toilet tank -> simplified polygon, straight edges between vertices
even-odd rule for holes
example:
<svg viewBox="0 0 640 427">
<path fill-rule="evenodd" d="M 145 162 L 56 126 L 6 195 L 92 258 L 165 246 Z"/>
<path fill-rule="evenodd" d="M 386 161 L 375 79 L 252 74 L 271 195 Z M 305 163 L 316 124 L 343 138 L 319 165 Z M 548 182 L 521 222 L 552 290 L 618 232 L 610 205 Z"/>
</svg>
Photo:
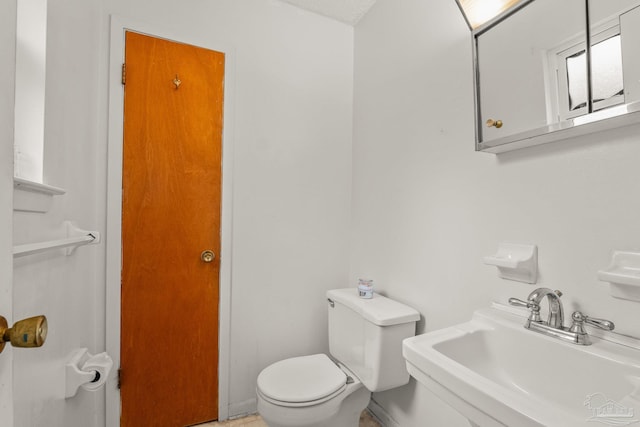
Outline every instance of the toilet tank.
<svg viewBox="0 0 640 427">
<path fill-rule="evenodd" d="M 331 290 L 327 292 L 328 306 L 328 328 L 330 352 L 332 356 L 355 374 L 369 391 L 378 392 L 397 387 L 408 383 L 409 378 L 402 352 L 402 340 L 415 335 L 416 323 L 421 316 L 415 309 L 398 302 L 377 294 L 370 299 L 359 298 L 356 287 L 352 288 Z"/>
</svg>

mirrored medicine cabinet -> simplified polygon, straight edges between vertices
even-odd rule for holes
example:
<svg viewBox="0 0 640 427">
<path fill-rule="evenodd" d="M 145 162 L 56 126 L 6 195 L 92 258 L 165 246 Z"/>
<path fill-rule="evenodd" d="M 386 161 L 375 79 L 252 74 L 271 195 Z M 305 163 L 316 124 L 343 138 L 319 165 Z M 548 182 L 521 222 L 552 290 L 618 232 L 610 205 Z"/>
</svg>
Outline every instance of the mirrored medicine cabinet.
<svg viewBox="0 0 640 427">
<path fill-rule="evenodd" d="M 640 0 L 522 0 L 484 25 L 472 30 L 473 41 L 476 124 L 476 150 L 494 153 L 504 152 L 640 122 L 640 16 Z"/>
</svg>

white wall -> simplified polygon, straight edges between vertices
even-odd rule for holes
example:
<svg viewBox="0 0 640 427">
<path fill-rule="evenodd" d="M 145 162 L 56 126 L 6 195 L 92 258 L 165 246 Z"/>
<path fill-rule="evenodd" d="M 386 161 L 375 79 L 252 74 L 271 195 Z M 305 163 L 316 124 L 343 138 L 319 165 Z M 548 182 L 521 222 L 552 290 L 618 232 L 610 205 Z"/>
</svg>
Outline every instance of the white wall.
<svg viewBox="0 0 640 427">
<path fill-rule="evenodd" d="M 327 350 L 325 290 L 345 285 L 348 274 L 348 234 L 350 217 L 353 74 L 353 28 L 274 0 L 155 1 L 149 0 L 49 0 L 45 143 L 45 182 L 68 189 L 66 195 L 56 197 L 52 210 L 46 214 L 16 213 L 14 232 L 17 244 L 61 236 L 63 219 L 72 219 L 83 227 L 104 232 L 106 223 L 109 25 L 109 14 L 167 29 L 173 34 L 183 34 L 185 38 L 229 47 L 234 58 L 234 86 L 227 89 L 227 100 L 234 104 L 233 142 L 233 242 L 230 347 L 220 349 L 230 355 L 229 415 L 255 411 L 255 378 L 262 368 L 279 358 Z M 80 248 L 71 258 L 57 253 L 26 258 L 15 263 L 16 316 L 46 313 L 51 325 L 46 347 L 26 353 L 16 364 L 16 426 L 88 427 L 104 425 L 104 395 L 83 393 L 65 402 L 61 394 L 60 369 L 70 350 L 85 345 L 94 353 L 105 349 L 105 289 L 120 283 L 105 283 L 105 246 Z"/>
<path fill-rule="evenodd" d="M 418 327 L 421 333 L 468 320 L 475 309 L 486 306 L 493 300 L 504 302 L 510 296 L 525 298 L 535 286 L 498 279 L 495 268 L 482 264 L 482 257 L 494 253 L 500 241 L 530 242 L 539 245 L 540 285 L 562 290 L 566 313 L 579 308 L 588 314 L 613 320 L 621 333 L 639 336 L 640 305 L 610 297 L 607 286 L 596 279 L 596 271 L 608 265 L 612 250 L 640 250 L 640 198 L 640 168 L 636 165 L 640 154 L 640 126 L 629 127 L 500 155 L 474 152 L 472 77 L 470 34 L 455 3 L 448 0 L 423 1 L 415 0 L 380 0 L 356 28 L 355 43 L 353 223 L 350 277 L 367 276 L 375 280 L 377 289 L 420 310 L 424 318 Z M 465 426 L 467 422 L 414 381 L 404 388 L 373 396 L 402 427 Z"/>
<path fill-rule="evenodd" d="M 14 217 L 14 244 L 42 241 L 64 237 L 66 232 L 62 221 L 71 220 L 84 229 L 104 231 L 104 214 L 100 208 L 103 203 L 104 190 L 100 188 L 96 168 L 105 161 L 98 128 L 99 74 L 98 53 L 101 34 L 98 30 L 99 4 L 95 2 L 48 0 L 48 17 L 44 182 L 67 190 L 65 195 L 55 197 L 51 210 L 45 214 L 15 212 Z M 43 314 L 49 319 L 49 333 L 45 345 L 38 349 L 15 349 L 14 376 L 15 426 L 50 426 L 89 427 L 100 424 L 104 416 L 104 390 L 93 394 L 81 392 L 73 399 L 65 401 L 63 367 L 73 349 L 87 346 L 92 353 L 104 351 L 104 303 L 101 299 L 104 270 L 104 244 L 97 246 L 79 248 L 73 255 L 66 257 L 63 250 L 16 259 L 14 263 L 14 319 Z"/>
</svg>

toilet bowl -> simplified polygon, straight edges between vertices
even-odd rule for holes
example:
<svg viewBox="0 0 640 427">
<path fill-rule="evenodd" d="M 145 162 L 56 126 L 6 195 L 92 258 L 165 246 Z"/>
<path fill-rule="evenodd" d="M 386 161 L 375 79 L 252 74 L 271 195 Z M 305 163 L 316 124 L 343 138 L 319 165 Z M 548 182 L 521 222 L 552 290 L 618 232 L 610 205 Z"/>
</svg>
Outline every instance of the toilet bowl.
<svg viewBox="0 0 640 427">
<path fill-rule="evenodd" d="M 415 335 L 415 324 L 420 316 L 418 312 L 408 306 L 376 294 L 370 299 L 360 299 L 355 288 L 331 290 L 327 292 L 329 347 L 332 358 L 324 354 L 296 357 L 282 360 L 267 367 L 259 374 L 256 386 L 258 411 L 270 427 L 358 427 L 360 413 L 367 407 L 372 392 L 383 391 L 406 384 L 409 378 L 402 352 L 402 340 Z"/>
<path fill-rule="evenodd" d="M 263 370 L 258 378 L 257 396 L 259 412 L 269 427 L 348 427 L 357 426 L 360 414 L 368 405 L 371 393 L 363 385 L 347 368 L 335 363 L 325 353 L 282 360 Z"/>
</svg>

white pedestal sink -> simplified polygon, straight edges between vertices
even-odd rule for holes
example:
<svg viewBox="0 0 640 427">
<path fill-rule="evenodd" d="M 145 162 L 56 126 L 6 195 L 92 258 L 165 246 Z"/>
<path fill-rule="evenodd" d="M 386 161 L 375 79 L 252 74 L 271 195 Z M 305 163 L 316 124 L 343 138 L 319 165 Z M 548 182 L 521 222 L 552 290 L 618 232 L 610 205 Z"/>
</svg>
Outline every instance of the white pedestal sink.
<svg viewBox="0 0 640 427">
<path fill-rule="evenodd" d="M 469 322 L 406 339 L 403 343 L 403 352 L 409 373 L 419 382 L 431 390 L 469 419 L 472 425 L 522 427 L 534 426 L 563 427 L 608 425 L 619 426 L 634 424 L 640 425 L 640 341 L 625 337 L 608 339 L 592 337 L 593 345 L 580 346 L 534 332 L 523 327 L 526 318 L 512 313 L 496 303 L 493 307 L 476 311 Z"/>
</svg>

